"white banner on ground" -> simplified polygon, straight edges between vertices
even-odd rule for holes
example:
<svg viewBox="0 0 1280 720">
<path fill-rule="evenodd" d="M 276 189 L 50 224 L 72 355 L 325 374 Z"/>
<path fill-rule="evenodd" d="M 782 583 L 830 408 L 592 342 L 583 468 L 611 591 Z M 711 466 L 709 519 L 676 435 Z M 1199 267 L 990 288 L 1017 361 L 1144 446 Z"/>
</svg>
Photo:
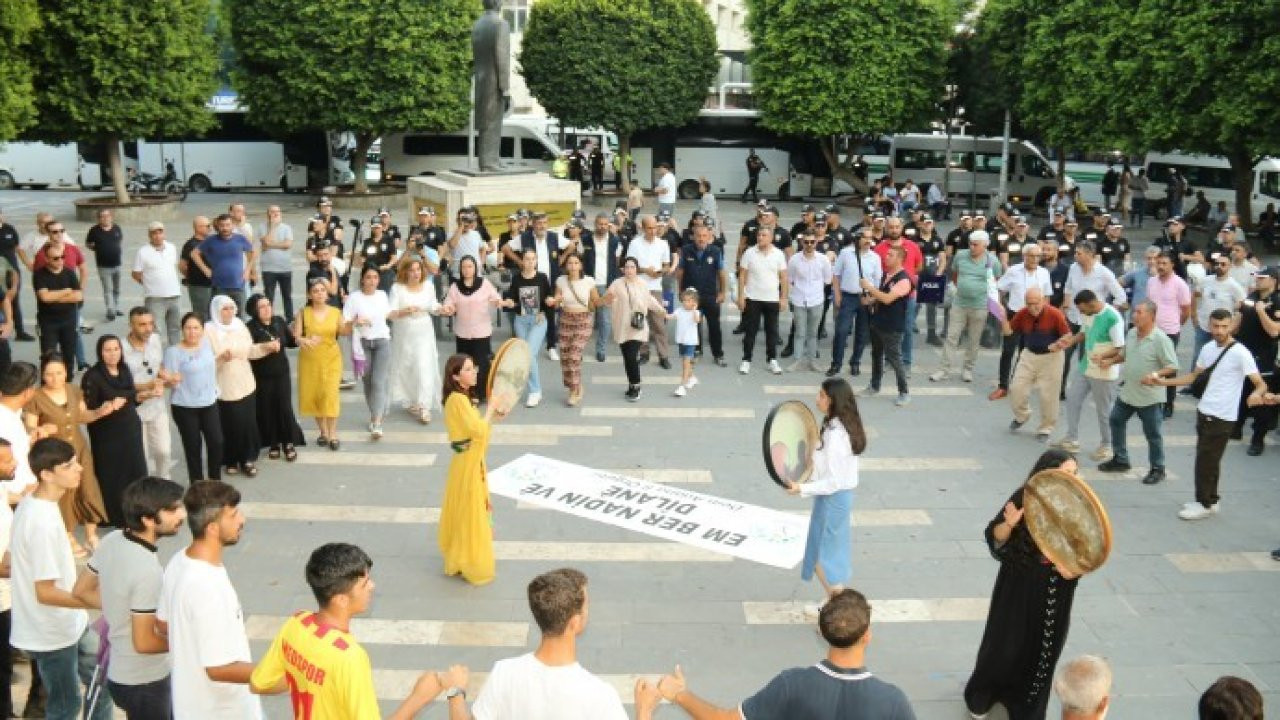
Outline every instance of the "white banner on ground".
<svg viewBox="0 0 1280 720">
<path fill-rule="evenodd" d="M 489 490 L 494 494 L 673 541 L 780 568 L 793 568 L 803 557 L 808 521 L 806 517 L 632 478 L 532 454 L 526 454 L 488 473 Z"/>
</svg>

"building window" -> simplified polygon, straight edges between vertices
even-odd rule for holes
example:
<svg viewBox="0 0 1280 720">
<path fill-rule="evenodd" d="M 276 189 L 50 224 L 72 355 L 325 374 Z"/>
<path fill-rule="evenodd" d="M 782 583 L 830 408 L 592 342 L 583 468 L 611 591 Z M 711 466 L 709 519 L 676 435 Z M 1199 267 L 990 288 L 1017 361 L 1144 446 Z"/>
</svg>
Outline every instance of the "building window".
<svg viewBox="0 0 1280 720">
<path fill-rule="evenodd" d="M 512 33 L 523 33 L 528 20 L 529 7 L 531 0 L 504 0 L 502 14 L 510 27 Z"/>
</svg>

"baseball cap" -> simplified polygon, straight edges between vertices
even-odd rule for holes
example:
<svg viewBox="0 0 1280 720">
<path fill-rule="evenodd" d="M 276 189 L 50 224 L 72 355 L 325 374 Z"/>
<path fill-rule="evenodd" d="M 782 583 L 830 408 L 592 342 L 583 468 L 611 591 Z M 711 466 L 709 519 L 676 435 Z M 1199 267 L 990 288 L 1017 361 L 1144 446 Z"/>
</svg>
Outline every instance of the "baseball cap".
<svg viewBox="0 0 1280 720">
<path fill-rule="evenodd" d="M 973 213 L 973 218 L 981 218 L 985 219 L 985 211 L 981 209 L 976 209 Z"/>
<path fill-rule="evenodd" d="M 518 221 L 519 219 L 518 215 L 514 213 L 508 215 L 506 219 L 509 221 Z"/>
<path fill-rule="evenodd" d="M 924 213 L 921 217 L 920 222 L 925 223 L 932 223 L 935 221 L 930 214 Z"/>
<path fill-rule="evenodd" d="M 384 215 L 388 216 L 392 215 L 388 208 L 383 207 L 379 209 L 377 214 L 380 216 Z"/>
<path fill-rule="evenodd" d="M 1222 233 L 1226 232 L 1231 233 L 1235 233 L 1236 229 L 1234 225 L 1229 224 L 1225 224 L 1219 232 Z"/>
<path fill-rule="evenodd" d="M 767 199 L 761 199 L 756 202 L 757 208 L 764 209 L 770 206 Z"/>
<path fill-rule="evenodd" d="M 665 222 L 669 221 L 671 217 L 669 212 L 665 210 L 661 210 L 656 215 L 656 219 L 660 222 Z"/>
<path fill-rule="evenodd" d="M 1113 218 L 1108 221 L 1107 226 L 1108 228 L 1115 227 L 1123 227 L 1123 223 L 1118 220 Z"/>
<path fill-rule="evenodd" d="M 969 218 L 970 220 L 973 216 L 971 210 L 963 210 L 960 214 L 960 218 L 963 219 Z"/>
<path fill-rule="evenodd" d="M 326 196 L 321 196 L 317 202 L 317 207 L 328 206 L 332 206 L 331 200 Z"/>
<path fill-rule="evenodd" d="M 579 208 L 572 213 L 572 218 L 577 219 L 585 219 L 586 215 L 585 211 Z"/>
<path fill-rule="evenodd" d="M 803 207 L 801 212 L 804 213 L 815 212 L 815 207 L 811 204 L 805 204 Z"/>
<path fill-rule="evenodd" d="M 824 211 L 816 211 L 814 218 L 815 223 L 820 224 L 825 224 L 827 217 L 827 213 Z"/>
<path fill-rule="evenodd" d="M 162 230 L 166 229 L 162 222 L 158 221 L 153 221 L 148 224 L 148 232 L 153 231 Z"/>
<path fill-rule="evenodd" d="M 1078 222 L 1073 218 L 1068 217 L 1065 224 L 1069 226 L 1078 226 Z"/>
<path fill-rule="evenodd" d="M 1019 215 L 1015 217 L 1015 226 L 1028 226 L 1028 222 L 1024 216 Z"/>
<path fill-rule="evenodd" d="M 825 212 L 829 215 L 833 214 L 838 215 L 840 214 L 840 209 L 837 204 L 831 203 L 833 204 L 828 204 L 825 208 Z"/>
<path fill-rule="evenodd" d="M 774 215 L 775 217 L 779 215 L 778 210 L 776 207 L 769 205 L 765 205 L 760 209 L 765 213 Z"/>
<path fill-rule="evenodd" d="M 421 216 L 425 216 L 433 214 L 432 210 L 428 206 L 424 206 L 417 211 L 417 215 Z"/>
</svg>

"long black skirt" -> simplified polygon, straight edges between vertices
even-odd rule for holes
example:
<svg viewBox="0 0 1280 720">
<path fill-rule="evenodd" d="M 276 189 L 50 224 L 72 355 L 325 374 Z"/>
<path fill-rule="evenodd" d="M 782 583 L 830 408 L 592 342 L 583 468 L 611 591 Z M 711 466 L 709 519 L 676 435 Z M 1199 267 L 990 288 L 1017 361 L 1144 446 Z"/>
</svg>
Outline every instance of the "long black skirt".
<svg viewBox="0 0 1280 720">
<path fill-rule="evenodd" d="M 275 376 L 264 375 L 256 377 L 256 412 L 259 434 L 259 447 L 273 448 L 288 445 L 305 446 L 304 436 L 295 416 L 292 403 L 289 375 Z"/>
<path fill-rule="evenodd" d="M 117 528 L 125 527 L 122 500 L 123 491 L 133 481 L 148 475 L 141 422 L 134 406 L 130 403 L 88 425 L 88 429 L 93 456 L 94 470 L 101 492 L 108 519 L 108 524 Z"/>
<path fill-rule="evenodd" d="M 251 462 L 256 462 L 260 453 L 261 444 L 256 409 L 256 391 L 241 399 L 233 401 L 218 400 L 219 415 L 224 439 L 223 467 L 232 467 Z"/>
</svg>

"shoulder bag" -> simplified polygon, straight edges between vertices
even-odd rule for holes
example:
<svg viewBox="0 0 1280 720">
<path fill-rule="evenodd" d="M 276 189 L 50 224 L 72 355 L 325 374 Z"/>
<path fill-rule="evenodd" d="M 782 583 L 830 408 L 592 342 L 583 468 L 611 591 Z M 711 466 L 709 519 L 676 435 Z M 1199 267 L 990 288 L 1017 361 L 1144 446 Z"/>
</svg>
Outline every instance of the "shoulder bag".
<svg viewBox="0 0 1280 720">
<path fill-rule="evenodd" d="M 1189 388 L 1190 394 L 1198 399 L 1202 397 L 1207 388 L 1208 383 L 1213 372 L 1224 357 L 1236 343 L 1233 339 L 1222 351 L 1212 364 L 1206 370 L 1195 377 Z"/>
</svg>

